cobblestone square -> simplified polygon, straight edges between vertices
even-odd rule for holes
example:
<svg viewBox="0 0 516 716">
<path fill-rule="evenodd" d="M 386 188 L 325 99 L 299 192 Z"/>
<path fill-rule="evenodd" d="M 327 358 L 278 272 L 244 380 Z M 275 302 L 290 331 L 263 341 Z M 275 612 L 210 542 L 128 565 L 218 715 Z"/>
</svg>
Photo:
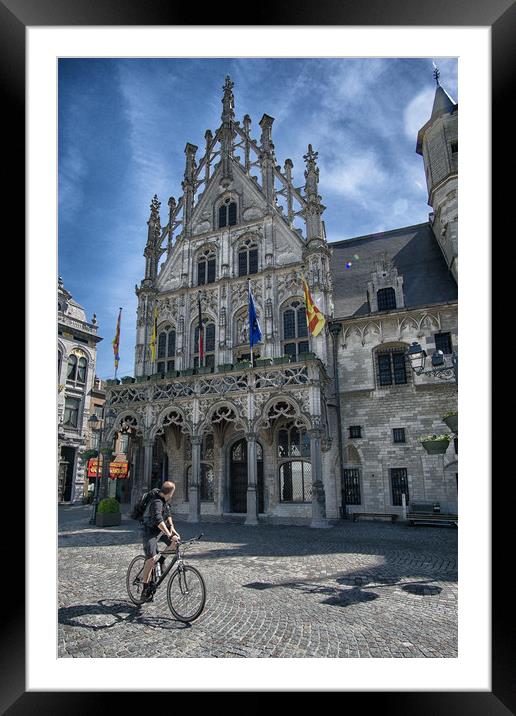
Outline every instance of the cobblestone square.
<svg viewBox="0 0 516 716">
<path fill-rule="evenodd" d="M 216 658 L 265 657 L 361 657 L 457 658 L 457 529 L 445 527 L 410 527 L 402 523 L 348 522 L 323 530 L 294 526 L 256 526 L 204 522 L 199 525 L 174 521 L 184 540 L 203 532 L 205 537 L 187 553 L 187 561 L 199 569 L 205 578 L 207 589 L 206 609 L 191 626 L 175 621 L 168 608 L 163 584 L 153 603 L 137 607 L 128 599 L 125 584 L 126 569 L 131 559 L 142 551 L 137 524 L 124 515 L 120 527 L 102 528 L 88 525 L 89 509 L 85 507 L 60 507 L 58 562 L 59 572 L 58 657 L 212 657 Z"/>
</svg>

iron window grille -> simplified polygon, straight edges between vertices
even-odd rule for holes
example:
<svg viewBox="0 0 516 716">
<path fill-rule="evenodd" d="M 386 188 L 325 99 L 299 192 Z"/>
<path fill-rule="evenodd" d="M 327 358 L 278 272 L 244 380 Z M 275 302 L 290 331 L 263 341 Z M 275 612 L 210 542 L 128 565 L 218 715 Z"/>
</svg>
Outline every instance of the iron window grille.
<svg viewBox="0 0 516 716">
<path fill-rule="evenodd" d="M 393 430 L 393 442 L 396 443 L 405 443 L 406 439 L 405 428 L 396 428 L 394 429 Z"/>
<path fill-rule="evenodd" d="M 353 426 L 349 426 L 349 437 L 352 438 L 360 438 L 362 437 L 361 430 L 362 429 L 360 425 L 355 425 Z"/>
<path fill-rule="evenodd" d="M 453 350 L 451 337 L 451 333 L 447 332 L 441 333 L 434 334 L 436 350 L 440 350 L 446 355 L 452 354 Z"/>
<path fill-rule="evenodd" d="M 377 299 L 378 311 L 380 311 L 396 309 L 396 297 L 395 290 L 391 287 L 378 290 L 377 295 Z"/>
<path fill-rule="evenodd" d="M 409 495 L 407 469 L 405 468 L 392 468 L 390 471 L 392 494 L 392 504 L 395 506 L 402 506 L 402 494 L 405 494 L 407 506 L 409 503 Z"/>
<path fill-rule="evenodd" d="M 344 469 L 344 480 L 343 484 L 344 502 L 347 505 L 361 505 L 360 473 L 359 469 L 353 468 L 349 469 Z"/>
<path fill-rule="evenodd" d="M 311 463 L 303 460 L 290 460 L 282 463 L 279 468 L 280 484 L 280 502 L 299 503 L 310 502 L 312 498 L 312 490 Z"/>
</svg>

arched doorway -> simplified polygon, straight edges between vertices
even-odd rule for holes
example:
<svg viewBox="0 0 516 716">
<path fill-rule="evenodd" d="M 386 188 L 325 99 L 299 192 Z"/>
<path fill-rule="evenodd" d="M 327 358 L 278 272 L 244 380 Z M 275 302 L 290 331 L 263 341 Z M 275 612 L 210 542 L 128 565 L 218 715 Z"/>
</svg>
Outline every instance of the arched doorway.
<svg viewBox="0 0 516 716">
<path fill-rule="evenodd" d="M 234 513 L 247 513 L 247 440 L 244 438 L 239 440 L 231 447 L 230 458 L 230 510 Z M 264 513 L 263 466 L 263 454 L 261 445 L 257 442 L 256 446 L 257 460 L 257 485 L 258 507 L 259 513 Z"/>
</svg>

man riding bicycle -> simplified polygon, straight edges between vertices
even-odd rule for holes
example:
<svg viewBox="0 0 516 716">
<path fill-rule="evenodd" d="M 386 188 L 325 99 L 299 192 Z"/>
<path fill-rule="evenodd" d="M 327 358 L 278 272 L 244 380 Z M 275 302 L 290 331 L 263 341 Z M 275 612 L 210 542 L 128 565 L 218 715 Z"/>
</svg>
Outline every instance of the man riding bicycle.
<svg viewBox="0 0 516 716">
<path fill-rule="evenodd" d="M 143 586 L 142 597 L 147 601 L 151 601 L 156 587 L 151 581 L 151 575 L 157 553 L 157 542 L 161 532 L 168 538 L 168 544 L 176 547 L 180 539 L 180 535 L 174 528 L 169 504 L 175 491 L 175 484 L 170 481 L 165 481 L 157 493 L 149 500 L 143 518 L 143 547 L 146 559 L 143 574 Z"/>
</svg>

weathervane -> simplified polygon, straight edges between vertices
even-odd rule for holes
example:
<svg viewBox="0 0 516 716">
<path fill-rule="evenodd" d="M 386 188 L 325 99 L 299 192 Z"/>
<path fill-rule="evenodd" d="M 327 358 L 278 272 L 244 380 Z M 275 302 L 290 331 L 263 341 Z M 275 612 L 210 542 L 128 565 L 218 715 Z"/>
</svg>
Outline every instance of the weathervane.
<svg viewBox="0 0 516 716">
<path fill-rule="evenodd" d="M 439 87 L 439 82 L 440 72 L 438 68 L 433 61 L 434 73 L 433 71 L 433 76 L 436 81 L 436 83 Z"/>
</svg>

